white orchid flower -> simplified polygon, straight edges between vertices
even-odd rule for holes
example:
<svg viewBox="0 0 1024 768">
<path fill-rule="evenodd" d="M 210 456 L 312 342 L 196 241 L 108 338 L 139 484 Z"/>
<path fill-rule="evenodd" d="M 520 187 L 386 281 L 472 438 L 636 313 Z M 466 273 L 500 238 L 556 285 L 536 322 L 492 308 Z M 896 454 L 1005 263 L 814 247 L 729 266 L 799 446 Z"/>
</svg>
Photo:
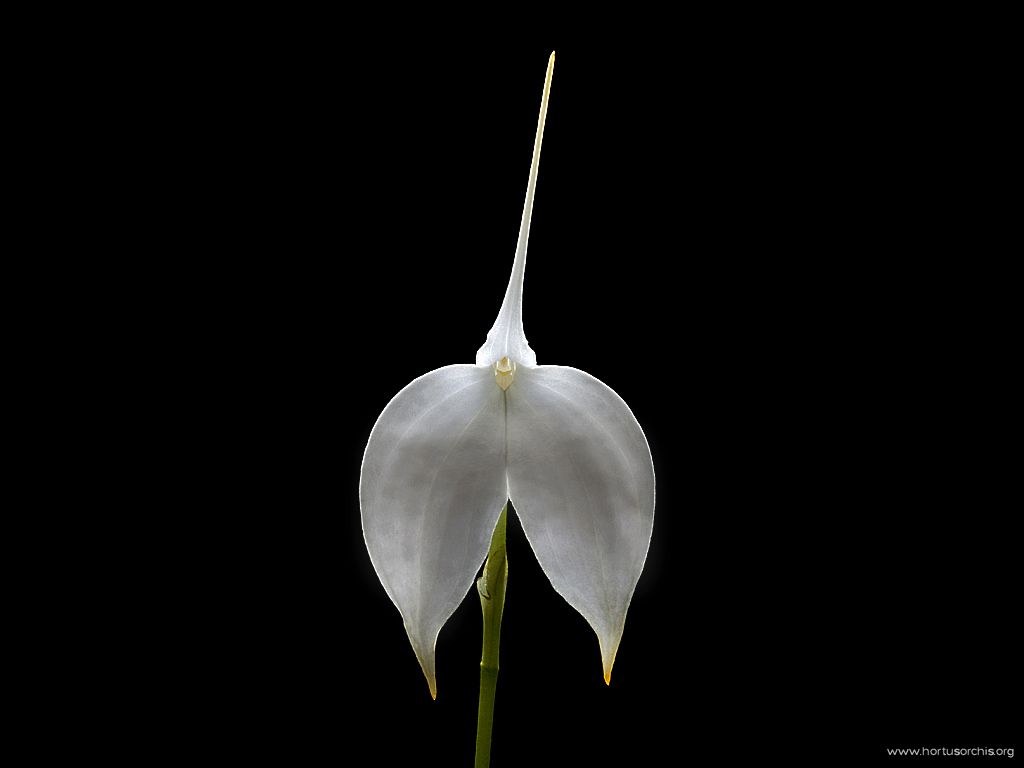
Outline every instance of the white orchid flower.
<svg viewBox="0 0 1024 768">
<path fill-rule="evenodd" d="M 473 364 L 451 364 L 418 377 L 392 398 L 375 423 L 366 446 L 359 482 L 363 534 L 372 563 L 384 588 L 401 613 L 408 636 L 428 682 L 431 694 L 436 699 L 435 644 L 439 631 L 465 597 L 482 565 L 503 506 L 511 499 L 528 540 L 552 586 L 590 623 L 600 642 L 605 681 L 609 682 L 627 611 L 648 552 L 654 517 L 655 481 L 652 457 L 645 435 L 626 403 L 607 385 L 577 368 L 538 364 L 523 330 L 522 298 L 526 252 L 554 60 L 553 52 L 548 64 L 524 209 L 512 272 L 498 316 Z"/>
</svg>

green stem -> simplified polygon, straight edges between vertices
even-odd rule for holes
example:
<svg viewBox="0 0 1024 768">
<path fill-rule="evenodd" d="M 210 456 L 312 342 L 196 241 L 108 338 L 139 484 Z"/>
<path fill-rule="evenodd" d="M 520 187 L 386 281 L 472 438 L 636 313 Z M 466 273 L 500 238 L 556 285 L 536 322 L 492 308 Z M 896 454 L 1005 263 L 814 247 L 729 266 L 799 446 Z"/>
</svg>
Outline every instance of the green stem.
<svg viewBox="0 0 1024 768">
<path fill-rule="evenodd" d="M 494 705 L 498 670 L 500 630 L 508 573 L 505 542 L 507 510 L 507 504 L 502 511 L 492 537 L 491 545 L 482 575 L 477 581 L 483 615 L 483 642 L 481 664 L 481 674 L 475 768 L 489 768 Z"/>
</svg>

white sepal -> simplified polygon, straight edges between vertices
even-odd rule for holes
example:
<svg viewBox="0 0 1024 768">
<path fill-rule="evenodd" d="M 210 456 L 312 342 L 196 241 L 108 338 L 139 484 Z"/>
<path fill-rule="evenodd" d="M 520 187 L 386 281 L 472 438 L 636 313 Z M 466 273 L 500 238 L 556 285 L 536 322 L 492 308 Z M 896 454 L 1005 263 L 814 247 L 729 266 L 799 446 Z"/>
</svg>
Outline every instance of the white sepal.
<svg viewBox="0 0 1024 768">
<path fill-rule="evenodd" d="M 435 642 L 441 627 L 464 599 L 488 551 L 491 535 L 507 498 L 505 463 L 505 404 L 502 390 L 495 383 L 494 372 L 471 365 L 452 365 L 422 375 L 399 392 L 384 409 L 373 428 L 364 455 L 360 480 L 360 502 L 364 539 L 378 577 L 403 617 L 408 636 L 426 677 L 432 696 L 436 697 Z"/>
<path fill-rule="evenodd" d="M 589 374 L 571 367 L 541 366 L 518 370 L 514 385 L 507 390 L 508 470 L 510 496 L 529 542 L 552 585 L 591 624 L 600 642 L 605 678 L 608 682 L 629 604 L 645 562 L 653 526 L 655 491 L 653 461 L 645 435 L 625 402 L 613 390 Z"/>
<path fill-rule="evenodd" d="M 548 65 L 543 92 L 524 208 L 512 272 L 498 315 L 483 344 L 476 354 L 476 364 L 480 366 L 491 366 L 504 357 L 508 357 L 519 365 L 536 366 L 536 356 L 526 340 L 522 315 L 522 298 L 526 256 L 547 108 L 551 85 L 555 55 L 552 51 Z"/>
</svg>

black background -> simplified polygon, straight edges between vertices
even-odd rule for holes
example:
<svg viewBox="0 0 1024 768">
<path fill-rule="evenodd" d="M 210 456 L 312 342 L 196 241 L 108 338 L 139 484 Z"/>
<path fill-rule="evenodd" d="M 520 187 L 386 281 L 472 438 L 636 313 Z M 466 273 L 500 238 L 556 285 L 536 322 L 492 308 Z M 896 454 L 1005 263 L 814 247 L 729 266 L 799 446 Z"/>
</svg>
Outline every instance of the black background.
<svg viewBox="0 0 1024 768">
<path fill-rule="evenodd" d="M 1010 582 L 1020 547 L 1010 524 L 1020 505 L 1004 486 L 1012 475 L 1007 330 L 1015 308 L 1006 297 L 1009 146 L 1008 57 L 991 20 L 695 18 L 657 35 L 559 36 L 515 47 L 480 37 L 404 40 L 350 29 L 338 40 L 317 20 L 234 20 L 169 44 L 167 56 L 112 89 L 133 120 L 118 130 L 128 158 L 119 167 L 123 209 L 147 255 L 144 285 L 130 301 L 172 310 L 143 332 L 148 384 L 160 393 L 160 450 L 139 475 L 167 504 L 137 567 L 162 572 L 131 605 L 149 626 L 132 652 L 144 659 L 130 697 L 163 702 L 144 730 L 167 749 L 227 756 L 245 754 L 389 765 L 469 765 L 473 755 L 480 633 L 477 599 L 471 593 L 438 637 L 438 701 L 432 702 L 397 613 L 377 581 L 361 538 L 357 489 L 361 455 L 375 418 L 400 387 L 436 366 L 471 361 L 498 309 L 513 258 L 547 54 L 558 51 L 532 228 L 524 307 L 526 332 L 540 362 L 581 367 L 617 390 L 647 432 L 658 478 L 652 550 L 632 603 L 610 688 L 603 685 L 597 643 L 585 622 L 549 587 L 514 517 L 492 765 L 647 765 L 780 758 L 788 762 L 882 762 L 884 746 L 1008 746 L 1019 718 L 1018 597 Z"/>
</svg>

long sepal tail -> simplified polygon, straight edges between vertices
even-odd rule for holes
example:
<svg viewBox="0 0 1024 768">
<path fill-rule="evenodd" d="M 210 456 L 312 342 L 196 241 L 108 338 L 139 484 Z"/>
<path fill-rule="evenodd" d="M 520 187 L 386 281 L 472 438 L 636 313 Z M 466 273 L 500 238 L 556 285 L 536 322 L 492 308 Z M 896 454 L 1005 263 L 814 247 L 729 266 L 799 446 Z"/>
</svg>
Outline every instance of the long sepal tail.
<svg viewBox="0 0 1024 768">
<path fill-rule="evenodd" d="M 522 315 L 522 299 L 526 256 L 547 110 L 551 87 L 555 56 L 554 50 L 550 55 L 546 73 L 524 207 L 512 271 L 500 310 L 494 324 L 487 335 L 486 341 L 478 351 L 476 357 L 476 365 L 490 365 L 507 356 L 521 365 L 536 366 L 536 355 L 530 347 L 525 336 Z"/>
</svg>

